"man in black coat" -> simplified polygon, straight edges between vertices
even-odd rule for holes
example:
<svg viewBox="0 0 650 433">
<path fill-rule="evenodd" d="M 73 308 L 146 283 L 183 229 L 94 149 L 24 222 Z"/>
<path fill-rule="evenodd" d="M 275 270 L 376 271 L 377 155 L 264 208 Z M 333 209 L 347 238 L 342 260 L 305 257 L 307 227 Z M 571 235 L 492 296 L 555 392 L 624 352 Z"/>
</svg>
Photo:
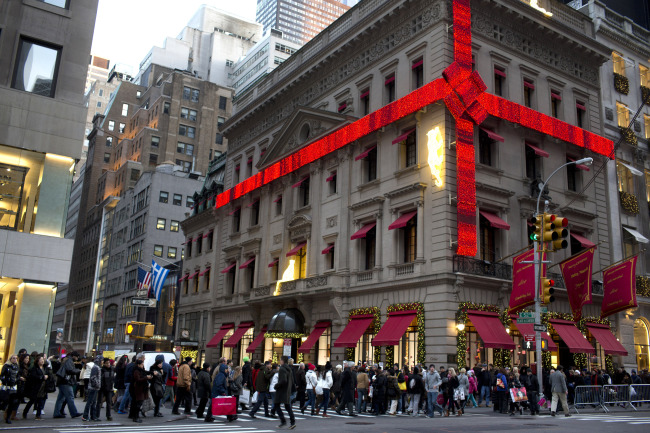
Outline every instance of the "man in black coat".
<svg viewBox="0 0 650 433">
<path fill-rule="evenodd" d="M 242 367 L 242 376 L 243 382 L 242 380 L 243 387 L 251 391 L 253 387 L 252 378 L 252 368 L 251 363 L 248 357 L 243 357 L 244 364 Z M 248 409 L 245 403 L 240 403 L 242 410 L 248 410 Z M 252 390 L 251 395 L 252 397 Z"/>
<path fill-rule="evenodd" d="M 353 380 L 350 363 L 343 361 L 344 372 L 341 375 L 341 401 L 336 410 L 337 414 L 342 415 L 342 410 L 347 406 L 349 416 L 355 416 L 353 407 L 354 405 L 354 391 L 357 380 Z"/>
<path fill-rule="evenodd" d="M 290 425 L 289 429 L 295 429 L 295 419 L 291 404 L 291 396 L 294 385 L 293 373 L 289 365 L 289 356 L 282 356 L 280 360 L 280 366 L 278 370 L 278 381 L 275 388 L 274 408 L 281 422 L 281 424 L 277 427 L 282 428 L 286 426 L 286 421 L 283 413 L 281 407 L 283 404 L 290 418 Z"/>
<path fill-rule="evenodd" d="M 305 406 L 306 394 L 306 388 L 307 384 L 305 367 L 304 363 L 300 363 L 297 370 L 295 374 L 296 385 L 297 389 L 297 399 L 300 403 L 301 408 Z"/>
</svg>

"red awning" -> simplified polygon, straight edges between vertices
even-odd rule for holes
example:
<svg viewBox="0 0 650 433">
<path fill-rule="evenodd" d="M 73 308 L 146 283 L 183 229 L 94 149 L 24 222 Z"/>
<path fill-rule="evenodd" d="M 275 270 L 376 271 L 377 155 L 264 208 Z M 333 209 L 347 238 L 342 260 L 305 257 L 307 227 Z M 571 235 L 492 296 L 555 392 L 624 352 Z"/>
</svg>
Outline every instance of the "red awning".
<svg viewBox="0 0 650 433">
<path fill-rule="evenodd" d="M 416 211 L 406 212 L 408 213 L 403 214 L 398 218 L 391 224 L 389 225 L 388 229 L 390 230 L 399 229 L 405 227 L 411 219 L 415 217 L 417 213 L 417 209 Z"/>
<path fill-rule="evenodd" d="M 224 337 L 230 330 L 234 328 L 234 324 L 232 323 L 228 323 L 230 324 L 223 324 L 219 330 L 206 345 L 206 347 L 212 348 L 213 347 L 218 347 L 220 343 Z"/>
<path fill-rule="evenodd" d="M 213 230 L 210 230 L 210 231 L 204 234 L 203 237 L 203 238 L 207 238 L 209 235 L 213 233 Z"/>
<path fill-rule="evenodd" d="M 323 251 L 322 249 L 322 254 L 326 254 L 333 250 L 335 245 L 333 244 L 329 244 Z"/>
<path fill-rule="evenodd" d="M 368 91 L 370 90 L 367 90 L 360 95 L 360 99 L 364 99 L 368 97 L 369 97 L 370 92 Z"/>
<path fill-rule="evenodd" d="M 376 148 L 377 146 L 375 145 L 373 146 L 372 146 L 363 151 L 362 153 L 355 157 L 355 161 L 366 158 L 370 152 Z"/>
<path fill-rule="evenodd" d="M 393 75 L 391 76 L 386 78 L 385 81 L 385 85 L 387 85 L 394 82 L 395 80 L 395 76 Z"/>
<path fill-rule="evenodd" d="M 275 259 L 267 266 L 270 268 L 274 267 L 275 265 L 279 263 L 279 259 Z"/>
<path fill-rule="evenodd" d="M 551 155 L 549 153 L 539 148 L 532 144 L 528 143 L 525 144 L 530 148 L 530 149 L 534 151 L 536 155 L 547 158 Z"/>
<path fill-rule="evenodd" d="M 489 138 L 495 141 L 505 142 L 503 141 L 505 141 L 503 137 L 490 130 L 486 128 L 480 127 L 482 131 L 483 131 L 487 134 Z"/>
<path fill-rule="evenodd" d="M 196 242 L 200 240 L 201 238 L 202 240 L 202 234 L 200 234 L 192 241 Z"/>
<path fill-rule="evenodd" d="M 586 106 L 582 104 L 578 103 L 576 103 L 576 107 L 577 109 L 582 111 L 586 111 Z"/>
<path fill-rule="evenodd" d="M 515 318 L 513 321 L 518 329 L 522 335 L 535 335 L 536 333 L 534 329 L 534 324 L 519 324 Z M 546 332 L 542 332 L 540 336 L 548 341 L 548 348 L 553 351 L 557 350 L 557 346 Z"/>
<path fill-rule="evenodd" d="M 296 183 L 292 185 L 292 188 L 296 188 L 302 186 L 300 185 L 308 179 L 309 179 L 309 176 L 306 176 Z"/>
<path fill-rule="evenodd" d="M 423 65 L 423 60 L 421 59 L 417 61 L 412 64 L 412 69 L 415 69 L 422 65 Z"/>
<path fill-rule="evenodd" d="M 192 238 L 187 239 L 183 244 L 182 242 L 182 245 L 186 245 L 192 242 Z"/>
<path fill-rule="evenodd" d="M 303 247 L 307 245 L 307 243 L 306 241 L 299 244 L 288 252 L 286 255 L 286 257 L 290 257 L 297 254 Z"/>
<path fill-rule="evenodd" d="M 206 267 L 204 271 L 199 274 L 199 276 L 203 276 L 208 272 L 209 272 L 211 268 L 210 267 Z"/>
<path fill-rule="evenodd" d="M 351 236 L 351 240 L 365 238 L 367 234 L 370 230 L 376 226 L 376 221 L 371 222 L 365 225 Z"/>
<path fill-rule="evenodd" d="M 500 229 L 509 230 L 511 226 L 495 214 L 486 211 L 480 210 L 479 212 L 481 216 L 485 217 L 489 221 L 490 226 Z"/>
<path fill-rule="evenodd" d="M 276 203 L 282 200 L 282 195 L 280 195 L 272 202 Z"/>
<path fill-rule="evenodd" d="M 198 270 L 192 274 L 190 274 L 192 275 L 188 277 L 188 280 L 193 279 L 199 274 L 199 270 Z"/>
<path fill-rule="evenodd" d="M 372 346 L 392 346 L 397 345 L 404 334 L 417 315 L 417 311 L 413 310 L 406 311 L 390 312 L 387 320 L 378 333 L 373 339 Z"/>
<path fill-rule="evenodd" d="M 591 323 L 587 322 L 586 325 L 587 328 L 600 344 L 603 348 L 606 354 L 627 356 L 628 352 L 620 342 L 616 338 L 608 326 L 595 323 Z"/>
<path fill-rule="evenodd" d="M 336 176 L 337 172 L 335 171 L 336 172 L 332 172 L 328 178 L 326 178 L 326 182 L 330 182 L 334 180 Z"/>
<path fill-rule="evenodd" d="M 236 262 L 234 262 L 232 263 L 220 272 L 223 274 L 227 273 L 236 266 Z"/>
<path fill-rule="evenodd" d="M 241 265 L 240 264 L 239 269 L 246 269 L 250 264 L 254 262 L 256 257 L 254 256 L 252 257 L 251 257 Z"/>
<path fill-rule="evenodd" d="M 580 164 L 576 164 L 576 168 L 580 170 L 586 171 L 590 171 L 590 168 L 586 165 Z M 568 157 L 567 159 L 572 162 L 575 162 L 576 160 Z"/>
<path fill-rule="evenodd" d="M 265 334 L 267 330 L 267 326 L 263 326 L 260 332 L 251 343 L 246 350 L 247 353 L 253 353 L 258 346 L 263 342 L 265 338 Z"/>
<path fill-rule="evenodd" d="M 243 336 L 250 328 L 254 326 L 254 322 L 241 322 L 230 338 L 224 343 L 224 347 L 232 347 L 230 348 L 236 347 L 239 342 Z"/>
<path fill-rule="evenodd" d="M 298 349 L 298 353 L 309 353 L 310 351 L 326 329 L 330 327 L 331 322 L 327 321 L 321 321 L 316 323 L 313 330 L 308 337 L 302 344 Z"/>
<path fill-rule="evenodd" d="M 558 93 L 552 91 L 551 94 L 551 98 L 557 100 L 561 101 L 562 99 L 561 95 Z"/>
<path fill-rule="evenodd" d="M 186 274 L 177 281 L 181 282 L 185 280 L 188 279 L 189 279 L 189 273 Z"/>
<path fill-rule="evenodd" d="M 535 87 L 534 83 L 524 80 L 524 87 L 533 90 L 535 89 Z"/>
<path fill-rule="evenodd" d="M 497 313 L 480 311 L 475 310 L 471 310 L 466 313 L 468 318 L 476 329 L 483 342 L 484 347 L 489 348 L 494 348 L 512 350 L 516 349 L 516 346 L 506 331 L 504 326 L 500 320 Z"/>
<path fill-rule="evenodd" d="M 240 171 L 240 166 L 238 163 L 235 168 L 235 171 Z"/>
<path fill-rule="evenodd" d="M 412 128 L 396 138 L 392 142 L 393 145 L 403 141 L 407 139 L 409 135 L 415 131 L 416 129 L 417 128 Z"/>
<path fill-rule="evenodd" d="M 231 216 L 240 211 L 241 208 L 237 207 L 239 208 L 236 208 L 232 211 L 229 213 L 229 216 Z"/>
<path fill-rule="evenodd" d="M 249 208 L 253 206 L 257 203 L 258 203 L 260 199 L 259 197 L 253 201 L 249 204 L 246 206 Z"/>
<path fill-rule="evenodd" d="M 253 156 L 251 156 L 247 159 L 247 163 L 252 163 L 253 161 Z"/>
<path fill-rule="evenodd" d="M 374 319 L 374 315 L 370 314 L 363 315 L 352 316 L 351 319 L 337 339 L 333 344 L 334 347 L 343 347 L 354 348 L 363 334 L 364 334 Z"/>
<path fill-rule="evenodd" d="M 570 321 L 557 319 L 552 319 L 548 321 L 554 328 L 561 338 L 569 348 L 571 353 L 587 353 L 595 356 L 596 352 L 589 342 L 583 335 L 576 326 L 575 323 Z"/>
<path fill-rule="evenodd" d="M 506 73 L 503 71 L 497 68 L 494 68 L 494 74 L 504 78 L 506 77 Z"/>
<path fill-rule="evenodd" d="M 346 109 L 347 107 L 347 103 L 343 102 L 345 103 L 340 104 L 338 108 L 339 113 L 340 112 Z"/>
<path fill-rule="evenodd" d="M 572 232 L 573 233 L 570 233 L 572 237 L 580 243 L 583 248 L 590 248 L 595 246 L 596 245 L 586 238 L 580 235 L 576 234 Z"/>
</svg>

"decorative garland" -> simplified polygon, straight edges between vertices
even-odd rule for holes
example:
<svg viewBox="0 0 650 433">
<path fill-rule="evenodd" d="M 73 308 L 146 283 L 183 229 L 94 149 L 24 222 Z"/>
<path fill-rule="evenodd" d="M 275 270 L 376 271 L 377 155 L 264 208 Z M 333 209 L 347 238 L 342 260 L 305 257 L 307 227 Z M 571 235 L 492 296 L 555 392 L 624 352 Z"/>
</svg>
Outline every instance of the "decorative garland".
<svg viewBox="0 0 650 433">
<path fill-rule="evenodd" d="M 628 95 L 629 91 L 629 81 L 627 77 L 623 75 L 616 73 L 614 73 L 614 80 L 615 90 L 623 94 Z"/>
<path fill-rule="evenodd" d="M 416 319 L 417 317 L 418 347 L 417 345 L 416 363 L 424 364 L 426 361 L 425 328 L 424 303 L 418 302 L 416 303 L 396 304 L 390 305 L 386 308 L 388 313 L 399 311 L 410 311 L 412 310 L 417 311 Z M 394 359 L 393 346 L 386 347 L 386 365 L 393 365 Z"/>
<path fill-rule="evenodd" d="M 637 197 L 624 191 L 620 191 L 619 193 L 621 204 L 623 210 L 630 214 L 635 215 L 639 214 L 639 206 Z"/>
<path fill-rule="evenodd" d="M 577 323 L 578 329 L 585 335 L 587 331 L 587 323 L 594 323 L 611 326 L 610 320 L 592 316 L 587 316 L 580 319 Z M 548 324 L 549 319 L 559 319 L 573 321 L 572 315 L 563 313 L 552 312 L 542 314 L 542 323 L 552 326 L 549 322 Z M 578 369 L 589 368 L 589 360 L 587 354 L 583 353 L 574 353 L 573 356 L 574 364 Z M 612 355 L 606 355 L 605 359 L 606 367 L 611 372 L 610 367 L 613 367 L 612 359 Z"/>
<path fill-rule="evenodd" d="M 638 141 L 637 137 L 632 129 L 627 127 L 619 127 L 619 131 L 625 142 L 633 145 L 637 145 Z"/>
<path fill-rule="evenodd" d="M 271 332 L 266 332 L 265 334 L 265 338 L 278 338 L 285 339 L 289 338 L 294 339 L 302 338 L 305 334 L 297 333 L 293 333 Z"/>
<path fill-rule="evenodd" d="M 642 101 L 644 101 L 646 105 L 650 105 L 650 88 L 649 88 L 645 86 L 641 86 Z"/>
<path fill-rule="evenodd" d="M 638 295 L 646 297 L 650 297 L 650 278 L 645 276 L 637 276 L 636 279 L 636 290 Z"/>
<path fill-rule="evenodd" d="M 470 310 L 474 310 L 500 313 L 500 308 L 493 305 L 477 304 L 469 302 L 463 302 L 459 304 L 459 308 L 456 313 L 456 323 L 459 324 L 461 323 L 466 325 L 467 319 L 467 312 Z M 462 331 L 458 330 L 457 337 L 457 359 L 458 369 L 466 367 L 467 341 L 466 331 L 464 328 Z M 494 355 L 494 360 L 493 364 L 497 366 L 497 359 L 501 360 L 500 350 L 495 350 Z"/>
<path fill-rule="evenodd" d="M 360 315 L 372 314 L 374 317 L 371 323 L 372 332 L 375 336 L 378 333 L 381 327 L 381 320 L 380 309 L 377 307 L 367 307 L 361 308 L 353 309 L 349 311 L 349 322 L 353 316 Z M 373 354 L 374 362 L 377 363 L 381 356 L 381 346 L 377 346 L 373 348 L 374 353 Z M 350 361 L 354 361 L 354 352 L 355 348 L 346 348 L 346 360 Z"/>
</svg>

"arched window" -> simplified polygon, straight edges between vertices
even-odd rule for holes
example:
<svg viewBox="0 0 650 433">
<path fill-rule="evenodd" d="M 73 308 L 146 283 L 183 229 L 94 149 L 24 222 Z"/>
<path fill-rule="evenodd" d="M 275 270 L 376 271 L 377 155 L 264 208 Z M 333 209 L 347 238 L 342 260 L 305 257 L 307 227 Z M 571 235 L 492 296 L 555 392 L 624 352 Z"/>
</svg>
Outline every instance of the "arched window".
<svg viewBox="0 0 650 433">
<path fill-rule="evenodd" d="M 638 370 L 650 368 L 650 327 L 647 320 L 643 318 L 635 319 L 634 328 L 634 341 L 637 364 Z"/>
</svg>

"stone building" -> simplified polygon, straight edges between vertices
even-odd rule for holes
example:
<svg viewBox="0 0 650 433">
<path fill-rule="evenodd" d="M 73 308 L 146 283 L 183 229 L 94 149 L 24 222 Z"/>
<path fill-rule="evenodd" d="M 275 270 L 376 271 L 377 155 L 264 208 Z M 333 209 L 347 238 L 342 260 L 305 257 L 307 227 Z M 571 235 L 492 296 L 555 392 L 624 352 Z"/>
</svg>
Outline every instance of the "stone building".
<svg viewBox="0 0 650 433">
<path fill-rule="evenodd" d="M 75 160 L 81 156 L 83 131 L 86 111 L 83 103 L 84 85 L 98 2 L 93 0 L 83 2 L 41 1 L 26 0 L 0 3 L 0 221 L 0 353 L 0 363 L 5 363 L 9 356 L 22 348 L 32 351 L 46 352 L 54 301 L 58 285 L 68 281 L 72 255 L 72 240 L 64 239 L 66 216 Z"/>
<path fill-rule="evenodd" d="M 213 338 L 204 344 L 208 360 L 224 355 L 239 361 L 249 353 L 256 359 L 271 359 L 283 354 L 286 339 L 291 339 L 291 356 L 319 363 L 345 360 L 408 364 L 417 362 L 472 365 L 478 362 L 529 364 L 534 354 L 524 349 L 524 328 L 506 314 L 512 285 L 512 256 L 526 249 L 532 229 L 527 222 L 534 212 L 540 183 L 561 165 L 589 156 L 599 168 L 613 143 L 599 136 L 603 131 L 599 69 L 612 52 L 596 40 L 594 24 L 587 16 L 555 1 L 542 2 L 538 9 L 520 0 L 471 0 L 471 46 L 463 13 L 453 18 L 452 5 L 462 9 L 466 1 L 366 0 L 350 10 L 260 82 L 255 90 L 237 100 L 236 113 L 224 126 L 229 141 L 222 194 L 205 194 L 209 210 L 197 209 L 183 225 L 187 243 L 203 238 L 197 234 L 212 232 L 221 248 L 186 255 L 185 274 L 189 280 L 209 263 L 211 282 L 199 282 L 199 292 L 180 290 L 179 319 L 195 311 L 195 304 L 212 299 L 211 323 Z M 551 255 L 554 263 L 596 244 L 593 268 L 600 270 L 611 263 L 613 242 L 607 213 L 598 206 L 609 199 L 606 173 L 571 165 L 554 176 L 544 192 L 552 211 L 570 219 L 571 248 Z M 589 349 L 572 347 L 570 337 L 581 332 L 573 322 L 555 324 L 550 330 L 553 343 L 548 364 L 585 365 L 588 358 L 570 356 L 578 350 L 592 355 L 591 361 L 604 366 L 614 352 L 587 332 Z M 458 94 L 470 91 L 454 81 L 455 67 L 478 73 L 488 90 L 475 100 L 491 114 L 483 121 L 479 105 L 459 109 L 445 85 L 456 86 Z M 571 311 L 560 276 L 556 276 L 556 298 L 545 320 L 563 318 Z M 596 284 L 590 290 L 595 301 L 583 313 L 591 319 L 599 314 L 603 289 Z M 472 74 L 475 86 L 481 94 L 480 80 Z M 487 329 L 494 329 L 500 338 L 490 338 Z M 466 132 L 469 118 L 474 122 L 473 132 Z"/>
</svg>

